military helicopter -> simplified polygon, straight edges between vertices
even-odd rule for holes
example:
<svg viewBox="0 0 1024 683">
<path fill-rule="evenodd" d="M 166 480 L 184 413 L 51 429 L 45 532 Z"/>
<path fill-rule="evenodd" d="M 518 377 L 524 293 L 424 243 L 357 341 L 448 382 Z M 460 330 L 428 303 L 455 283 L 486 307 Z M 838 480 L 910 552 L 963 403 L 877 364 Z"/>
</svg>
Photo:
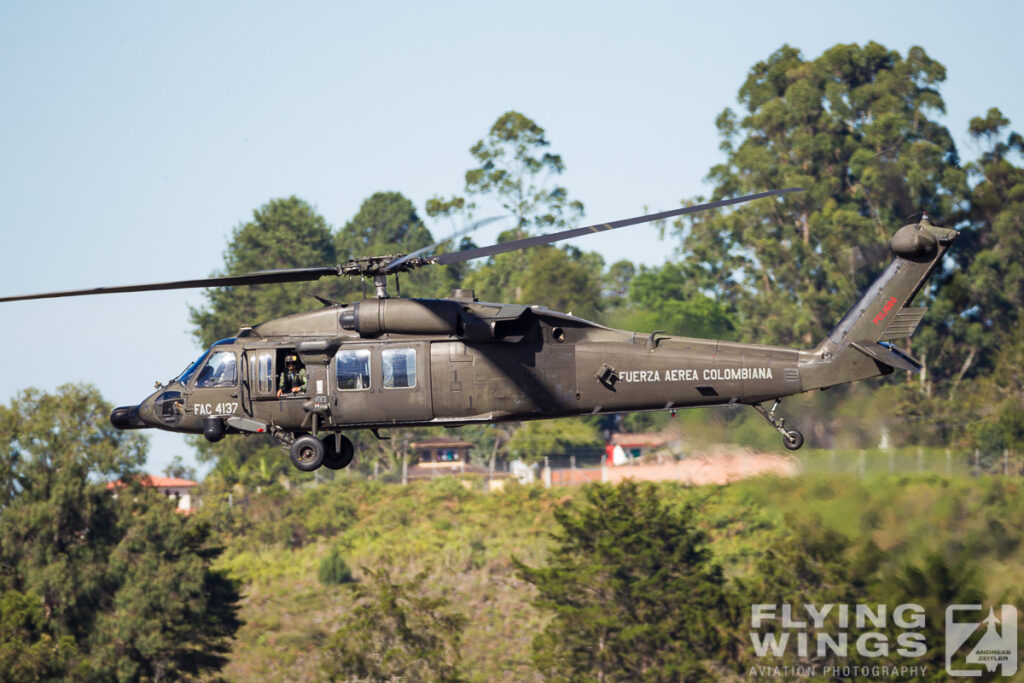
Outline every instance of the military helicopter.
<svg viewBox="0 0 1024 683">
<path fill-rule="evenodd" d="M 480 302 L 472 291 L 457 289 L 446 299 L 390 298 L 387 277 L 429 265 L 458 263 L 589 234 L 799 191 L 791 187 L 450 253 L 431 255 L 443 242 L 409 254 L 355 258 L 336 266 L 272 270 L 242 275 L 5 297 L 0 302 L 97 294 L 309 281 L 332 275 L 372 278 L 376 296 L 346 305 L 321 299 L 322 308 L 244 327 L 235 336 L 215 343 L 176 377 L 136 405 L 114 408 L 109 421 L 119 429 L 151 428 L 201 434 L 213 443 L 233 434 L 268 434 L 287 448 L 294 466 L 303 471 L 344 468 L 352 462 L 354 447 L 344 431 L 367 428 L 380 438 L 379 429 L 400 426 L 445 426 L 731 404 L 750 404 L 782 435 L 785 448 L 798 450 L 805 440 L 799 431 L 787 428 L 777 411 L 783 397 L 892 373 L 894 369 L 918 372 L 922 366 L 892 342 L 913 334 L 926 309 L 906 307 L 939 264 L 958 232 L 930 224 L 927 217 L 899 229 L 889 243 L 892 261 L 830 333 L 810 350 L 622 331 L 539 306 Z"/>
</svg>

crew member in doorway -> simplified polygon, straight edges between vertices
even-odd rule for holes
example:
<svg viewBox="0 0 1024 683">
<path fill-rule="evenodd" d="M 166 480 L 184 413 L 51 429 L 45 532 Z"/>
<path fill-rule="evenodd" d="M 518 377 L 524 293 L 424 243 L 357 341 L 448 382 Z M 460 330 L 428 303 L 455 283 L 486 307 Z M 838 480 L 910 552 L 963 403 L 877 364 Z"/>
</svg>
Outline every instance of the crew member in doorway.
<svg viewBox="0 0 1024 683">
<path fill-rule="evenodd" d="M 305 393 L 307 385 L 307 373 L 304 367 L 301 367 L 298 359 L 296 355 L 290 354 L 285 359 L 286 370 L 281 373 L 279 380 L 279 387 L 276 395 L 280 397 L 284 394 L 292 395 L 301 393 Z"/>
</svg>

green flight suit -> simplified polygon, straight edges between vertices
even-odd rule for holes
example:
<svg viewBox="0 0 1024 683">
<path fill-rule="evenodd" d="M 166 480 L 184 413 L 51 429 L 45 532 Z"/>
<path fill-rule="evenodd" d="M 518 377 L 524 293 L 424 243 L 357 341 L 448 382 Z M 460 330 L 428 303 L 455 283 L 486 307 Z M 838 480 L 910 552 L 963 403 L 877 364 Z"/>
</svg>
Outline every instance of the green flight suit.
<svg viewBox="0 0 1024 683">
<path fill-rule="evenodd" d="M 301 368 L 296 371 L 286 369 L 280 376 L 279 381 L 279 388 L 284 396 L 291 394 L 294 387 L 300 387 L 300 393 L 305 393 L 307 386 L 307 373 L 305 368 Z"/>
</svg>

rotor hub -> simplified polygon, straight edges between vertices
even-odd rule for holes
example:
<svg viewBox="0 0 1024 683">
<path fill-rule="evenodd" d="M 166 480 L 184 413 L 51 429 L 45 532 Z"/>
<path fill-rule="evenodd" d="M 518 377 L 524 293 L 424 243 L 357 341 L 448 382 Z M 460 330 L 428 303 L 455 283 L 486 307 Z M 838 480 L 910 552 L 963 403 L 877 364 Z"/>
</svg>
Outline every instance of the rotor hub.
<svg viewBox="0 0 1024 683">
<path fill-rule="evenodd" d="M 436 257 L 417 257 L 411 258 L 395 265 L 394 263 L 405 256 L 401 254 L 393 255 L 373 256 L 350 259 L 344 263 L 337 266 L 338 275 L 369 277 L 383 276 L 398 272 L 405 272 L 436 263 Z"/>
</svg>

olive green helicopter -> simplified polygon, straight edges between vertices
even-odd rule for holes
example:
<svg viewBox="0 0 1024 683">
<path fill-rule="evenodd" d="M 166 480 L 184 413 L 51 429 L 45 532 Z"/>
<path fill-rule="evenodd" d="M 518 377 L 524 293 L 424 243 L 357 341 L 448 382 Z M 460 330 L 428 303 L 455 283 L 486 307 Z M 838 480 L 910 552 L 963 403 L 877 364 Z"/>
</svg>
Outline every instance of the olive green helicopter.
<svg viewBox="0 0 1024 683">
<path fill-rule="evenodd" d="M 893 259 L 830 333 L 810 350 L 616 330 L 575 316 L 537 306 L 479 302 L 472 291 L 457 289 L 446 299 L 419 299 L 388 296 L 388 276 L 431 265 L 458 263 L 589 234 L 800 191 L 790 187 L 632 218 L 431 256 L 448 239 L 407 255 L 358 257 L 336 266 L 271 270 L 240 275 L 5 297 L 0 302 L 98 294 L 310 281 L 329 276 L 372 278 L 376 295 L 348 305 L 320 299 L 324 307 L 241 328 L 236 336 L 216 342 L 181 373 L 136 405 L 114 408 L 109 421 L 119 429 L 151 428 L 204 435 L 212 443 L 234 434 L 269 434 L 288 449 L 293 464 L 302 471 L 349 466 L 355 450 L 345 431 L 394 427 L 445 426 L 734 404 L 752 405 L 782 436 L 784 447 L 795 451 L 804 443 L 801 432 L 787 427 L 777 411 L 783 397 L 892 373 L 894 369 L 919 372 L 921 365 L 893 343 L 912 335 L 927 309 L 906 307 L 940 263 L 958 233 L 922 220 L 898 229 L 888 245 Z"/>
</svg>

